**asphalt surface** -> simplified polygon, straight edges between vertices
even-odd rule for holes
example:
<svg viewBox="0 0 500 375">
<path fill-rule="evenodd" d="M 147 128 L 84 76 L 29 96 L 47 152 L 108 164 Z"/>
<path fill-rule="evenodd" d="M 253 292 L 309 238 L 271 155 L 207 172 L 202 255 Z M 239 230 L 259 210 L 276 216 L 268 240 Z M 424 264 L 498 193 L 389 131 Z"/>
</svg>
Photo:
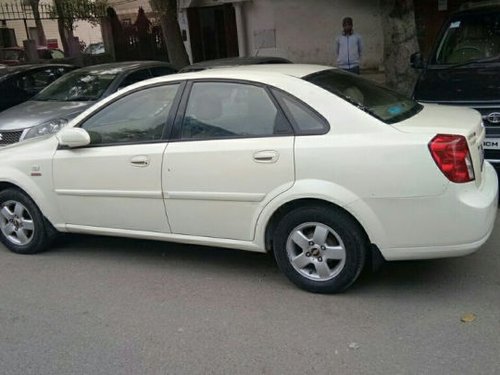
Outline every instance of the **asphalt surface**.
<svg viewBox="0 0 500 375">
<path fill-rule="evenodd" d="M 315 295 L 299 290 L 282 276 L 270 256 L 236 251 L 124 239 L 77 236 L 68 237 L 51 251 L 35 256 L 23 256 L 10 253 L 0 244 L 0 374 L 256 374 L 500 374 L 500 221 L 497 220 L 495 231 L 487 244 L 478 252 L 468 257 L 433 261 L 391 263 L 375 274 L 366 274 L 343 295 Z M 471 314 L 469 323 L 460 321 L 467 314 Z"/>
</svg>

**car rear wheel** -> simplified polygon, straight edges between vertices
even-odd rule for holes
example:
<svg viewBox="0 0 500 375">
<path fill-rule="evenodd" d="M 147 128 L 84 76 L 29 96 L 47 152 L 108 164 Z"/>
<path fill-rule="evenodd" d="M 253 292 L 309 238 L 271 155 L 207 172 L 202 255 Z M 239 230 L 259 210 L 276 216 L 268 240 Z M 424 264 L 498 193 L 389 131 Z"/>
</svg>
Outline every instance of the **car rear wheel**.
<svg viewBox="0 0 500 375">
<path fill-rule="evenodd" d="M 25 254 L 33 254 L 45 250 L 49 243 L 49 237 L 47 231 L 47 224 L 42 214 L 34 202 L 24 193 L 16 189 L 8 189 L 0 192 L 0 240 L 7 248 L 16 253 Z"/>
<path fill-rule="evenodd" d="M 367 243 L 366 236 L 357 222 L 346 213 L 338 209 L 322 207 L 302 207 L 294 210 L 285 215 L 278 225 L 274 235 L 273 243 L 274 253 L 279 267 L 290 280 L 303 289 L 318 293 L 338 293 L 349 287 L 358 277 L 364 266 Z"/>
</svg>

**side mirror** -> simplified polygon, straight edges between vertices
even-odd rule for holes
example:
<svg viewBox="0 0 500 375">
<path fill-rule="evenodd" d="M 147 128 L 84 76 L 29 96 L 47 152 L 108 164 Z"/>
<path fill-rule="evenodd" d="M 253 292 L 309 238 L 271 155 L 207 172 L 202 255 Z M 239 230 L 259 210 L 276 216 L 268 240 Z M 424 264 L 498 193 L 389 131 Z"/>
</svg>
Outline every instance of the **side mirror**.
<svg viewBox="0 0 500 375">
<path fill-rule="evenodd" d="M 412 68 L 417 69 L 421 69 L 425 68 L 425 65 L 424 60 L 422 56 L 419 52 L 415 52 L 417 53 L 413 53 L 410 57 L 410 64 Z"/>
<path fill-rule="evenodd" d="M 59 142 L 59 146 L 65 146 L 71 148 L 86 146 L 90 143 L 90 135 L 85 130 L 80 128 L 71 127 L 69 128 L 65 128 L 58 132 L 56 136 Z"/>
</svg>

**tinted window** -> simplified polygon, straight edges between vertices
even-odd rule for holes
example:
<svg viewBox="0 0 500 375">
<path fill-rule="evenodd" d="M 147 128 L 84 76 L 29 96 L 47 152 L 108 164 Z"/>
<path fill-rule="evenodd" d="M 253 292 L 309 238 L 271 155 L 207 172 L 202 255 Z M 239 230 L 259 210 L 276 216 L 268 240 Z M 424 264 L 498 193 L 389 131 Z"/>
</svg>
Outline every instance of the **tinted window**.
<svg viewBox="0 0 500 375">
<path fill-rule="evenodd" d="M 185 115 L 182 133 L 182 139 L 203 139 L 233 137 L 250 137 L 271 136 L 277 134 L 290 134 L 291 130 L 286 122 L 270 98 L 265 89 L 252 85 L 233 83 L 214 83 L 203 82 L 193 84 Z"/>
<path fill-rule="evenodd" d="M 325 120 L 323 119 L 312 110 L 305 105 L 294 98 L 290 97 L 290 96 L 276 90 L 275 95 L 277 96 L 295 125 L 303 134 L 317 134 L 325 132 L 329 127 Z"/>
<path fill-rule="evenodd" d="M 149 69 L 143 69 L 129 74 L 121 83 L 119 87 L 122 88 L 130 85 L 153 77 L 151 75 Z"/>
<path fill-rule="evenodd" d="M 114 102 L 80 125 L 83 129 L 87 130 L 91 137 L 91 144 L 103 144 L 130 143 L 159 140 L 162 136 L 164 126 L 178 89 L 178 84 L 145 89 L 137 92 L 134 92 Z"/>
<path fill-rule="evenodd" d="M 57 79 L 60 75 L 57 71 L 57 69 L 47 68 L 47 69 L 36 71 L 32 73 L 32 76 L 34 81 L 35 87 L 38 91 L 42 89 Z"/>
<path fill-rule="evenodd" d="M 154 67 L 150 69 L 150 70 L 153 77 L 157 77 L 165 75 L 167 75 L 175 73 L 175 70 L 171 68 L 167 67 Z"/>
<path fill-rule="evenodd" d="M 407 97 L 353 74 L 346 73 L 340 70 L 333 69 L 331 70 L 326 70 L 304 77 L 304 79 L 336 95 L 352 104 L 358 108 L 387 123 L 395 123 L 411 117 L 420 111 L 423 107 L 415 101 Z"/>
<path fill-rule="evenodd" d="M 18 89 L 23 91 L 29 94 L 34 95 L 54 81 L 59 77 L 53 69 L 48 68 L 41 70 L 31 71 L 18 76 L 16 78 L 13 82 L 14 86 Z"/>
</svg>

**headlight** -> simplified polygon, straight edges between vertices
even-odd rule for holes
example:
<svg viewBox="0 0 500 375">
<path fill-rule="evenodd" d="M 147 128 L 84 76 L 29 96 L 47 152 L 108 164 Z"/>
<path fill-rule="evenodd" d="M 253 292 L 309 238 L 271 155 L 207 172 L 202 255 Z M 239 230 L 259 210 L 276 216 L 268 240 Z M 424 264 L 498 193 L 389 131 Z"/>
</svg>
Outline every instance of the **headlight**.
<svg viewBox="0 0 500 375">
<path fill-rule="evenodd" d="M 62 118 L 60 119 L 55 119 L 30 128 L 25 134 L 22 140 L 24 140 L 58 132 L 61 129 L 68 123 L 68 120 Z"/>
</svg>

